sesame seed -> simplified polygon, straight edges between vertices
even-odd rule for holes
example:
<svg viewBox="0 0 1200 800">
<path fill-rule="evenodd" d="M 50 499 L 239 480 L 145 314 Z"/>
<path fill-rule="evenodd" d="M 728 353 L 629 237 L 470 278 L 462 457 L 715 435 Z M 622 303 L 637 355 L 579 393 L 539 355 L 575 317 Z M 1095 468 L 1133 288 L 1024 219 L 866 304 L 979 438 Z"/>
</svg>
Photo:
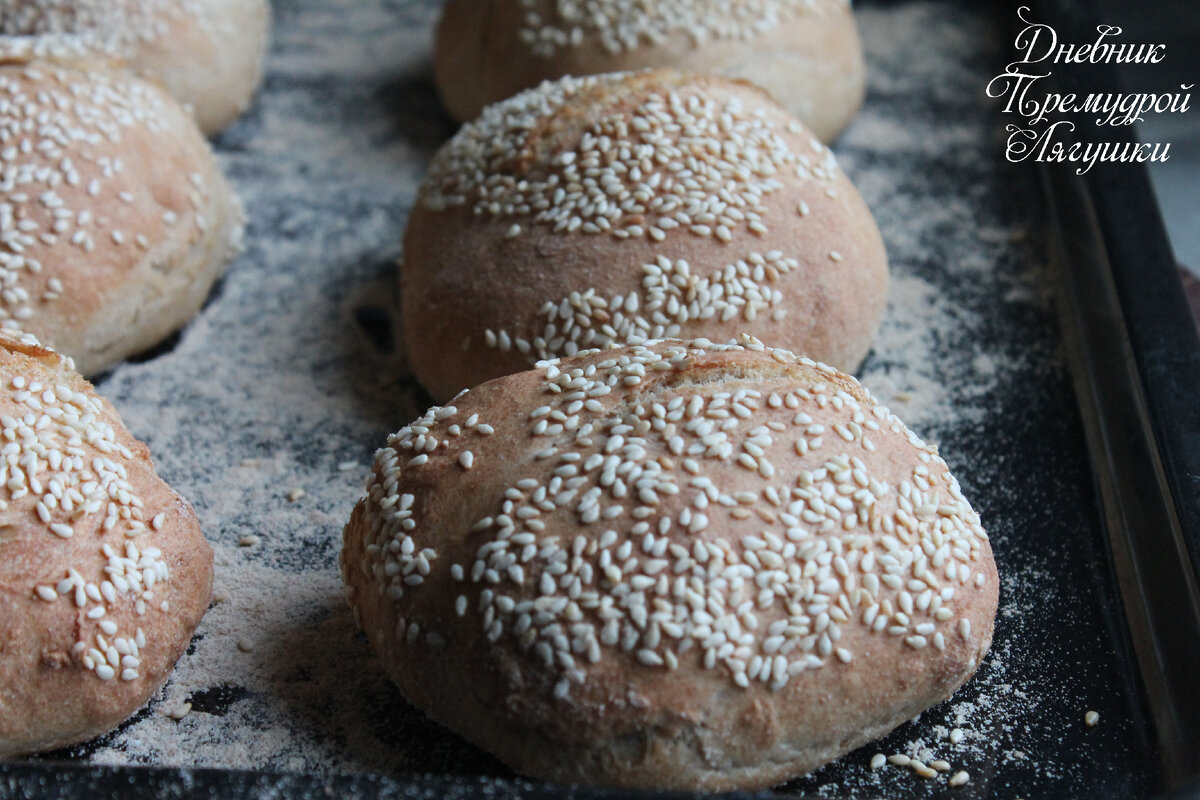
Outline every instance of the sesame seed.
<svg viewBox="0 0 1200 800">
<path fill-rule="evenodd" d="M 255 534 L 247 534 L 240 537 L 238 544 L 242 547 L 249 547 L 257 545 L 261 542 L 261 538 Z"/>
<path fill-rule="evenodd" d="M 968 772 L 964 770 L 956 772 L 949 780 L 948 784 L 953 787 L 956 787 L 964 785 L 969 782 L 970 776 Z"/>
<path fill-rule="evenodd" d="M 1085 725 L 1090 728 L 1095 726 L 1098 724 L 1100 717 L 1099 713 L 1093 710 L 1090 710 L 1085 713 L 1084 718 Z"/>
<path fill-rule="evenodd" d="M 192 711 L 192 704 L 186 701 L 172 707 L 164 712 L 168 717 L 176 721 L 182 720 Z"/>
<path fill-rule="evenodd" d="M 876 770 L 884 766 L 887 760 L 886 756 L 882 753 L 877 753 L 871 758 L 870 765 L 870 769 Z"/>
</svg>

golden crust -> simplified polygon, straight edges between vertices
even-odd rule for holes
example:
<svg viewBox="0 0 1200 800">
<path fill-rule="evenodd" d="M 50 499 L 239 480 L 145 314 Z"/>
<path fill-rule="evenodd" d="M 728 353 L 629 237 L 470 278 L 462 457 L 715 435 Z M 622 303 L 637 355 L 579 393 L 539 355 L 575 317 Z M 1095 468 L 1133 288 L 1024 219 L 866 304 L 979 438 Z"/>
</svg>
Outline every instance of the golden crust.
<svg viewBox="0 0 1200 800">
<path fill-rule="evenodd" d="M 67 64 L 46 62 L 13 49 L 0 67 L 0 81 L 8 97 L 31 101 L 7 105 L 0 145 L 17 154 L 21 140 L 35 130 L 34 149 L 11 156 L 10 167 L 29 177 L 2 190 L 16 227 L 0 245 L 10 277 L 0 310 L 4 327 L 26 330 L 73 359 L 82 374 L 92 374 L 155 343 L 188 322 L 241 245 L 242 213 L 205 140 L 179 105 L 158 86 L 86 59 Z"/>
<path fill-rule="evenodd" d="M 822 365 L 748 341 L 745 350 L 669 341 L 599 352 L 491 381 L 430 412 L 389 440 L 344 533 L 342 572 L 350 604 L 388 671 L 412 704 L 527 774 L 562 782 L 712 791 L 766 787 L 802 774 L 880 735 L 948 696 L 973 673 L 990 644 L 999 583 L 987 538 L 942 460 L 848 377 Z"/>
<path fill-rule="evenodd" d="M 82 742 L 112 728 L 138 709 L 164 681 L 186 646 L 211 597 L 212 555 L 190 506 L 155 475 L 148 449 L 127 432 L 113 408 L 61 356 L 17 335 L 0 330 L 0 425 L 14 453 L 6 452 L 0 514 L 0 758 Z M 54 493 L 83 498 L 70 509 Z M 53 422 L 40 428 L 37 419 L 44 414 Z M 79 456 L 73 467 L 65 459 Z"/>
<path fill-rule="evenodd" d="M 557 77 L 670 67 L 745 79 L 765 89 L 826 142 L 834 140 L 856 114 L 864 95 L 864 69 L 858 33 L 849 3 L 840 0 L 776 3 L 779 7 L 763 14 L 763 26 L 751 29 L 746 20 L 732 18 L 716 4 L 710 11 L 712 29 L 698 35 L 696 20 L 672 19 L 676 14 L 648 20 L 648 12 L 671 7 L 666 3 L 610 2 L 609 24 L 640 30 L 635 47 L 619 46 L 612 33 L 589 28 L 587 21 L 564 22 L 553 0 L 448 0 L 438 27 L 435 42 L 435 80 L 447 110 L 461 122 L 475 118 L 485 106 Z M 546 26 L 582 30 L 577 44 L 529 43 L 534 31 L 527 22 L 532 12 Z M 702 1 L 691 8 L 706 8 Z"/>
<path fill-rule="evenodd" d="M 720 342 L 744 333 L 852 372 L 866 355 L 886 305 L 887 265 L 883 244 L 869 210 L 826 148 L 761 92 L 742 82 L 665 70 L 551 83 L 492 108 L 438 153 L 408 221 L 401 275 L 403 326 L 410 364 L 419 381 L 436 399 L 551 357 L 640 336 L 704 337 Z M 624 155 L 643 141 L 636 127 L 670 116 L 697 133 L 686 136 L 664 128 L 653 133 L 665 154 L 660 160 Z M 600 184 L 614 175 L 624 195 L 608 190 L 608 212 L 572 196 L 597 194 L 592 186 L 564 196 L 557 191 L 590 180 Z M 694 158 L 707 170 L 702 189 L 689 188 Z M 740 127 L 730 133 L 722 127 L 722 113 L 733 113 Z M 611 150 L 596 156 L 594 142 L 607 134 Z M 576 168 L 589 157 L 601 160 L 601 179 L 590 165 Z M 614 297 L 623 297 L 622 322 L 615 321 Z M 704 112 L 678 111 L 692 101 L 706 105 Z M 557 309 L 570 307 L 572 332 Z"/>
</svg>

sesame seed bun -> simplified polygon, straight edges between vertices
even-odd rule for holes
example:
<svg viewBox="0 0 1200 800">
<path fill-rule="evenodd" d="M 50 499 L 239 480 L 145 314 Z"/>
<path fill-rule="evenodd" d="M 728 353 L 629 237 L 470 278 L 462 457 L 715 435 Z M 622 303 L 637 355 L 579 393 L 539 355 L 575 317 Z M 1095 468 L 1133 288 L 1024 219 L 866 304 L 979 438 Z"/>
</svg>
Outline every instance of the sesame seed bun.
<svg viewBox="0 0 1200 800">
<path fill-rule="evenodd" d="M 28 331 L 72 359 L 87 376 L 156 343 L 189 321 L 241 245 L 242 213 L 204 138 L 178 103 L 159 86 L 96 62 L 50 63 L 0 47 L 0 153 L 8 178 L 0 186 L 0 267 L 5 287 L 0 296 L 0 327 Z"/>
<path fill-rule="evenodd" d="M 245 111 L 261 81 L 270 25 L 270 7 L 267 0 L 0 0 L 0 34 L 40 38 L 53 45 L 56 38 L 71 48 L 80 47 L 94 56 L 124 61 L 131 69 L 161 81 L 178 100 L 190 109 L 206 136 L 221 131 Z"/>
<path fill-rule="evenodd" d="M 949 695 L 974 672 L 990 643 L 999 582 L 986 533 L 943 460 L 848 375 L 747 338 L 741 346 L 664 341 L 579 355 L 481 385 L 390 436 L 344 532 L 341 572 L 357 620 L 395 682 L 415 706 L 526 774 L 561 782 L 710 791 L 767 787 L 813 769 L 894 728 Z"/>
<path fill-rule="evenodd" d="M 887 254 L 871 214 L 826 147 L 761 91 L 742 82 L 668 70 L 558 80 L 494 105 L 437 152 L 408 221 L 401 274 L 404 333 L 414 375 L 437 400 L 494 377 L 528 368 L 540 359 L 571 355 L 579 350 L 664 337 L 729 339 L 743 332 L 852 372 L 866 355 L 886 305 Z"/>
<path fill-rule="evenodd" d="M 155 475 L 148 449 L 125 429 L 114 409 L 71 366 L 69 360 L 39 345 L 32 337 L 0 330 L 0 430 L 6 443 L 0 468 L 0 758 L 82 742 L 112 728 L 138 709 L 163 682 L 185 648 L 211 597 L 212 555 L 190 506 Z"/>
<path fill-rule="evenodd" d="M 590 0 L 585 3 L 567 3 L 560 0 L 448 0 L 435 39 L 435 80 L 447 110 L 460 121 L 472 119 L 487 105 L 562 75 L 585 75 L 668 66 L 745 79 L 763 88 L 825 141 L 832 141 L 858 112 L 864 93 L 864 67 L 857 29 L 848 0 L 744 0 L 735 3 L 704 0 L 686 2 L 615 0 Z"/>
</svg>

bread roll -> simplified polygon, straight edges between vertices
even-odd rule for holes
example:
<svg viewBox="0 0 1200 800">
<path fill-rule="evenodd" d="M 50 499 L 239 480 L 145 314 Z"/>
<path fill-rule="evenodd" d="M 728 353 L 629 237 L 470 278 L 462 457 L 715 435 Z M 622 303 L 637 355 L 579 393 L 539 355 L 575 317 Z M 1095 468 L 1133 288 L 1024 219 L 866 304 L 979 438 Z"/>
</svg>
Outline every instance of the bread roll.
<svg viewBox="0 0 1200 800">
<path fill-rule="evenodd" d="M 561 782 L 710 791 L 763 788 L 804 773 L 886 732 L 948 696 L 972 674 L 990 645 L 999 584 L 987 537 L 943 460 L 851 378 L 827 366 L 745 339 L 743 347 L 665 341 L 580 355 L 486 383 L 429 412 L 387 440 L 344 533 L 341 573 L 356 618 L 394 680 L 412 704 L 526 774 Z"/>
<path fill-rule="evenodd" d="M 219 132 L 244 112 L 261 80 L 270 24 L 270 7 L 267 0 L 0 0 L 0 34 L 74 39 L 93 54 L 123 60 L 136 71 L 158 78 L 180 102 L 190 107 L 201 129 L 209 135 Z"/>
<path fill-rule="evenodd" d="M 243 216 L 205 140 L 179 104 L 159 86 L 97 63 L 55 64 L 0 46 L 0 147 L 5 179 L 0 185 L 0 326 L 31 332 L 48 345 L 73 358 L 82 374 L 90 374 L 152 345 L 187 323 L 239 248 Z"/>
<path fill-rule="evenodd" d="M 562 75 L 585 75 L 658 67 L 674 67 L 745 79 L 763 88 L 826 142 L 833 140 L 856 114 L 864 95 L 864 67 L 858 34 L 848 0 L 585 0 L 448 0 L 435 37 L 435 80 L 447 110 L 461 121 L 473 119 L 487 105 Z"/>
<path fill-rule="evenodd" d="M 869 211 L 828 150 L 758 89 L 726 79 L 658 69 L 644 73 L 561 79 L 496 105 L 461 130 L 435 157 L 407 224 L 401 270 L 403 323 L 409 360 L 417 378 L 438 401 L 486 380 L 584 349 L 662 337 L 703 337 L 722 342 L 743 332 L 852 372 L 868 351 L 886 304 L 887 264 L 881 238 Z"/>
<path fill-rule="evenodd" d="M 0 433 L 5 441 L 0 468 L 0 758 L 34 752 L 84 741 L 117 725 L 147 701 L 185 649 L 210 599 L 213 557 L 190 506 L 155 475 L 148 449 L 125 429 L 113 408 L 60 356 L 38 345 L 33 338 L 0 330 Z"/>
</svg>

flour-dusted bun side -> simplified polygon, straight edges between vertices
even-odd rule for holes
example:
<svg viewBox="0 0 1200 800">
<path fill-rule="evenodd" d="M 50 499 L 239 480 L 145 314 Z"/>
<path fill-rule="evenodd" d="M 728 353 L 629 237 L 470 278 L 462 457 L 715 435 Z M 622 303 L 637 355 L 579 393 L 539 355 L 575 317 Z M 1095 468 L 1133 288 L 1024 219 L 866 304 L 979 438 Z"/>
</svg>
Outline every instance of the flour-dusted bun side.
<svg viewBox="0 0 1200 800">
<path fill-rule="evenodd" d="M 131 69 L 160 80 L 180 102 L 190 108 L 204 134 L 216 134 L 246 111 L 261 80 L 270 27 L 270 6 L 268 0 L 0 0 L 0 34 L 66 40 L 70 46 L 79 46 L 95 55 L 124 61 Z"/>
<path fill-rule="evenodd" d="M 835 138 L 856 114 L 864 95 L 864 67 L 858 33 L 848 0 L 745 0 L 738 2 L 648 0 L 447 0 L 437 33 L 435 47 L 435 80 L 446 107 L 458 120 L 474 119 L 484 106 L 563 75 L 585 75 L 659 67 L 673 67 L 745 79 L 763 88 L 826 142 Z"/>
<path fill-rule="evenodd" d="M 198 310 L 240 246 L 243 215 L 209 147 L 189 116 L 160 86 L 98 63 L 43 61 L 0 43 L 0 144 L 6 179 L 0 187 L 0 327 L 31 332 L 48 345 L 73 358 L 81 373 L 88 375 L 149 347 L 184 325 Z"/>
<path fill-rule="evenodd" d="M 156 476 L 148 449 L 126 430 L 114 409 L 61 356 L 40 346 L 32 337 L 0 330 L 0 433 L 4 441 L 0 479 L 0 758 L 30 753 L 82 742 L 114 727 L 143 705 L 163 682 L 186 647 L 211 598 L 213 557 L 190 506 Z"/>
<path fill-rule="evenodd" d="M 580 355 L 489 382 L 428 413 L 387 440 L 343 535 L 342 577 L 357 620 L 395 682 L 415 706 L 526 774 L 561 782 L 701 790 L 760 789 L 802 774 L 886 732 L 948 696 L 973 673 L 990 644 L 999 583 L 987 536 L 944 461 L 850 377 L 824 365 L 744 339 L 742 346 L 662 341 Z"/>
<path fill-rule="evenodd" d="M 562 79 L 497 104 L 464 128 L 436 154 L 406 227 L 401 275 L 403 325 L 409 360 L 417 379 L 440 401 L 466 387 L 583 349 L 664 337 L 730 339 L 743 333 L 853 372 L 867 353 L 886 305 L 887 261 L 880 234 L 868 209 L 827 148 L 762 92 L 741 82 L 669 70 Z"/>
</svg>

